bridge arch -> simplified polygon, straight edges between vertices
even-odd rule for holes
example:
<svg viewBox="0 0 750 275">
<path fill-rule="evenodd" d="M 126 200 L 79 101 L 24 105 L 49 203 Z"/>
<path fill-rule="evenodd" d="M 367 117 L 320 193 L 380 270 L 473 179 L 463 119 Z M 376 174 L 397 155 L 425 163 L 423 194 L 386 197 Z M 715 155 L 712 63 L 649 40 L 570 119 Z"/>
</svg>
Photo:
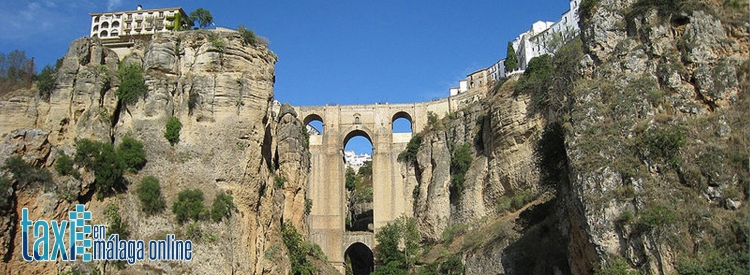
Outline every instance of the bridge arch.
<svg viewBox="0 0 750 275">
<path fill-rule="evenodd" d="M 345 258 L 347 263 L 347 268 L 355 275 L 367 275 L 374 271 L 374 258 L 372 250 L 369 246 L 361 242 L 355 242 L 347 247 L 344 253 Z"/>
<path fill-rule="evenodd" d="M 306 127 L 310 126 L 311 127 L 318 131 L 318 133 L 309 133 L 312 135 L 321 135 L 324 133 L 325 129 L 325 122 L 321 116 L 315 113 L 313 113 L 308 115 L 304 118 L 303 122 L 305 126 Z"/>
<path fill-rule="evenodd" d="M 373 136 L 371 131 L 365 127 L 361 127 L 356 127 L 352 129 L 351 128 L 345 131 L 347 133 L 342 141 L 341 146 L 342 150 L 344 147 L 349 141 L 350 140 L 355 137 L 360 136 L 361 136 L 367 139 L 374 147 L 375 143 L 372 137 Z"/>
<path fill-rule="evenodd" d="M 409 132 L 414 132 L 414 121 L 409 113 L 405 111 L 399 111 L 394 114 L 391 119 L 391 131 L 394 133 L 398 131 L 399 132 L 403 132 L 403 128 L 402 123 L 396 122 L 401 119 L 406 120 L 407 120 L 409 124 L 407 128 L 408 128 Z"/>
</svg>

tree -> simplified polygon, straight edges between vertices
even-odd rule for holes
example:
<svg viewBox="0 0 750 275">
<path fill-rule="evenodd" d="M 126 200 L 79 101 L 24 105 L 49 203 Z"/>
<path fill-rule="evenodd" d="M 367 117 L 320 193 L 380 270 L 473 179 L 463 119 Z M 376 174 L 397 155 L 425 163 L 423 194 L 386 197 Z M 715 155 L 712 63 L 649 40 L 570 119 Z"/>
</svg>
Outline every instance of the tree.
<svg viewBox="0 0 750 275">
<path fill-rule="evenodd" d="M 412 268 L 418 257 L 420 236 L 417 230 L 416 223 L 413 219 L 402 216 L 382 228 L 376 235 L 378 244 L 375 248 L 375 254 L 378 260 L 381 264 L 373 274 L 406 274 L 408 270 Z"/>
<path fill-rule="evenodd" d="M 308 254 L 314 256 L 319 254 L 319 247 L 303 240 L 303 236 L 295 230 L 294 226 L 282 222 L 281 227 L 282 239 L 289 252 L 289 259 L 291 263 L 291 270 L 289 274 L 302 275 L 309 275 L 318 274 L 318 269 L 313 265 L 312 260 L 308 258 Z"/>
<path fill-rule="evenodd" d="M 55 75 L 56 71 L 50 66 L 48 65 L 43 68 L 41 72 L 37 78 L 37 83 L 38 95 L 44 100 L 49 100 L 52 90 L 55 84 Z"/>
<path fill-rule="evenodd" d="M 345 174 L 345 185 L 347 190 L 349 191 L 353 191 L 355 188 L 355 182 L 356 178 L 355 173 L 352 167 L 348 167 Z"/>
<path fill-rule="evenodd" d="M 141 142 L 132 138 L 127 134 L 122 140 L 118 147 L 117 153 L 122 162 L 124 169 L 131 172 L 135 172 L 141 169 L 146 163 L 146 155 Z"/>
<path fill-rule="evenodd" d="M 168 121 L 166 125 L 166 131 L 164 135 L 165 138 L 169 141 L 170 145 L 175 145 L 173 144 L 179 143 L 180 140 L 179 135 L 180 137 L 180 132 L 182 125 L 179 120 L 175 117 L 171 117 Z"/>
<path fill-rule="evenodd" d="M 7 54 L 0 53 L 0 93 L 7 92 L 24 87 L 29 87 L 34 77 L 34 60 L 27 58 L 24 51 L 15 50 Z"/>
<path fill-rule="evenodd" d="M 202 29 L 214 23 L 213 21 L 213 17 L 208 9 L 198 8 L 198 9 L 190 13 L 190 15 L 189 20 L 195 24 L 195 25 L 199 25 Z"/>
<path fill-rule="evenodd" d="M 454 197 L 459 197 L 463 189 L 463 184 L 465 179 L 465 175 L 468 170 L 473 159 L 470 149 L 470 144 L 467 143 L 456 147 L 452 155 L 451 162 L 450 170 L 451 178 L 451 194 L 456 196 Z"/>
<path fill-rule="evenodd" d="M 97 199 L 101 199 L 105 196 L 124 190 L 126 181 L 122 178 L 123 170 L 123 166 L 121 159 L 117 155 L 116 151 L 113 145 L 109 143 L 102 143 L 100 153 L 95 157 L 94 166 L 90 168 L 94 170 L 97 193 Z"/>
<path fill-rule="evenodd" d="M 233 197 L 224 193 L 220 193 L 214 199 L 211 211 L 211 217 L 214 222 L 220 222 L 224 218 L 231 218 L 232 212 L 235 208 L 233 201 Z"/>
<path fill-rule="evenodd" d="M 178 193 L 178 197 L 172 206 L 172 211 L 176 216 L 179 226 L 190 219 L 197 221 L 203 217 L 204 209 L 204 193 L 199 189 L 187 189 Z"/>
<path fill-rule="evenodd" d="M 123 105 L 131 105 L 138 101 L 139 97 L 145 96 L 147 89 L 143 76 L 143 69 L 138 65 L 129 63 L 119 67 L 118 74 L 121 79 L 121 83 L 117 90 L 117 95 Z"/>
<path fill-rule="evenodd" d="M 508 42 L 506 59 L 505 60 L 504 64 L 506 73 L 509 73 L 518 69 L 518 57 L 514 48 L 512 42 Z"/>
<path fill-rule="evenodd" d="M 166 205 L 165 200 L 161 192 L 159 181 L 158 179 L 152 176 L 148 176 L 143 178 L 137 188 L 138 195 L 141 202 L 142 211 L 149 215 L 155 214 L 160 212 L 164 209 Z"/>
</svg>

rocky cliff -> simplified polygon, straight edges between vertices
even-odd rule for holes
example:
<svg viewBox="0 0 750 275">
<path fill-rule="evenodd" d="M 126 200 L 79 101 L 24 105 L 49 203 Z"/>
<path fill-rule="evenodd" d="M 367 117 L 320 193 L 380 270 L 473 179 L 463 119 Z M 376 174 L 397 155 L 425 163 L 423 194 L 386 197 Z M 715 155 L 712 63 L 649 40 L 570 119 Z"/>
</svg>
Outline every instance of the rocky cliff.
<svg viewBox="0 0 750 275">
<path fill-rule="evenodd" d="M 84 138 L 117 144 L 127 135 L 143 142 L 148 162 L 138 173 L 127 173 L 124 178 L 135 184 L 149 174 L 159 179 L 168 209 L 181 190 L 197 188 L 204 192 L 207 205 L 219 192 L 233 196 L 236 211 L 227 222 L 201 222 L 191 225 L 190 234 L 200 237 L 195 246 L 195 258 L 189 262 L 145 262 L 126 267 L 127 272 L 287 274 L 290 266 L 281 238 L 281 224 L 285 222 L 305 233 L 305 194 L 309 163 L 301 122 L 292 114 L 287 113 L 277 117 L 271 110 L 273 95 L 275 55 L 263 45 L 249 46 L 236 31 L 189 31 L 155 35 L 150 41 L 137 41 L 128 56 L 119 56 L 96 39 L 82 38 L 72 43 L 57 73 L 55 87 L 48 101 L 21 93 L 13 93 L 2 101 L 0 128 L 4 141 L 0 150 L 0 161 L 16 154 L 37 167 L 50 169 L 61 154 L 74 155 L 76 141 Z M 76 202 L 85 203 L 97 222 L 104 223 L 103 210 L 111 201 L 119 204 L 123 220 L 129 224 L 131 239 L 155 239 L 174 232 L 185 239 L 187 226 L 179 226 L 170 210 L 148 217 L 141 210 L 134 184 L 124 193 L 99 201 L 92 198 L 93 171 L 79 169 L 82 173 L 80 179 L 53 173 L 53 186 L 42 188 L 11 188 L 11 203 L 4 209 L 2 267 L 6 273 L 55 272 L 70 268 L 67 263 L 25 264 L 20 257 L 20 241 L 17 218 L 21 208 L 28 207 L 35 219 L 62 219 Z M 116 94 L 121 81 L 117 71 L 125 63 L 142 67 L 147 93 L 133 104 L 125 105 Z M 178 144 L 172 145 L 164 138 L 166 121 L 175 116 L 182 124 Z M 283 177 L 287 180 L 280 186 L 274 184 L 275 177 Z M 76 264 L 76 270 L 90 270 L 94 267 Z"/>
<path fill-rule="evenodd" d="M 580 41 L 572 41 L 547 62 L 552 70 L 509 80 L 489 93 L 481 105 L 469 106 L 424 132 L 416 163 L 404 163 L 403 174 L 414 178 L 415 216 L 423 239 L 435 246 L 420 260 L 425 264 L 444 261 L 451 254 L 460 254 L 467 274 L 585 274 L 635 271 L 647 274 L 683 273 L 697 270 L 738 274 L 747 273 L 748 119 L 748 44 L 747 4 L 730 1 L 658 1 L 602 0 L 582 3 Z M 473 156 L 461 188 L 454 187 L 456 148 L 467 143 Z"/>
</svg>

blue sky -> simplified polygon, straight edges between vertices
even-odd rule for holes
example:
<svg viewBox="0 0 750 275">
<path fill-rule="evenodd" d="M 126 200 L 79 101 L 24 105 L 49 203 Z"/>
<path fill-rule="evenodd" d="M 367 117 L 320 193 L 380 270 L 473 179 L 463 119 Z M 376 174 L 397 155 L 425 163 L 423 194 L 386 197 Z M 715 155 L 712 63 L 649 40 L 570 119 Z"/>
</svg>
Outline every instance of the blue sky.
<svg viewBox="0 0 750 275">
<path fill-rule="evenodd" d="M 63 56 L 72 40 L 89 35 L 90 19 L 89 13 L 116 10 L 133 10 L 139 3 L 148 8 L 181 6 L 188 13 L 200 7 L 210 10 L 217 26 L 234 28 L 242 24 L 270 41 L 270 47 L 277 55 L 275 93 L 277 100 L 295 105 L 366 104 L 377 102 L 398 103 L 424 101 L 448 95 L 448 90 L 469 73 L 488 66 L 505 56 L 507 43 L 538 20 L 555 21 L 568 9 L 568 0 L 484 1 L 413 0 L 347 1 L 161 1 L 97 0 L 68 1 L 52 0 L 26 1 L 0 0 L 0 18 L 4 19 L 0 27 L 0 52 L 7 53 L 17 49 L 26 51 L 26 57 L 35 57 L 38 69 Z"/>
</svg>

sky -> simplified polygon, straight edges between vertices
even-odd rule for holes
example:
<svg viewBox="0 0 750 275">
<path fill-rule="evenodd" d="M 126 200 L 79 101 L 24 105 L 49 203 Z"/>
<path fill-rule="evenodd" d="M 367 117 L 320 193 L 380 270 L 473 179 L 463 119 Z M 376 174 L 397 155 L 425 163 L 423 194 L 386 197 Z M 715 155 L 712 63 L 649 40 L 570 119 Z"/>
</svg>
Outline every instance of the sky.
<svg viewBox="0 0 750 275">
<path fill-rule="evenodd" d="M 307 1 L 274 0 L 270 1 L 210 1 L 50 0 L 25 1 L 21 0 L 0 0 L 0 16 L 4 22 L 0 27 L 0 52 L 6 54 L 16 49 L 25 51 L 27 57 L 34 57 L 38 68 L 54 62 L 65 54 L 71 42 L 80 37 L 88 36 L 91 21 L 89 13 L 122 10 L 133 10 L 140 3 L 145 9 L 180 6 L 188 13 L 198 8 L 208 9 L 214 17 L 215 26 L 233 28 L 244 25 L 270 41 L 269 48 L 277 54 L 275 96 L 277 100 L 297 106 L 335 104 L 370 104 L 378 102 L 402 103 L 427 101 L 448 96 L 450 87 L 456 86 L 467 74 L 486 67 L 505 57 L 507 44 L 537 21 L 557 21 L 568 8 L 568 0 L 535 0 L 515 1 L 505 0 L 459 1 L 451 0 Z"/>
</svg>

